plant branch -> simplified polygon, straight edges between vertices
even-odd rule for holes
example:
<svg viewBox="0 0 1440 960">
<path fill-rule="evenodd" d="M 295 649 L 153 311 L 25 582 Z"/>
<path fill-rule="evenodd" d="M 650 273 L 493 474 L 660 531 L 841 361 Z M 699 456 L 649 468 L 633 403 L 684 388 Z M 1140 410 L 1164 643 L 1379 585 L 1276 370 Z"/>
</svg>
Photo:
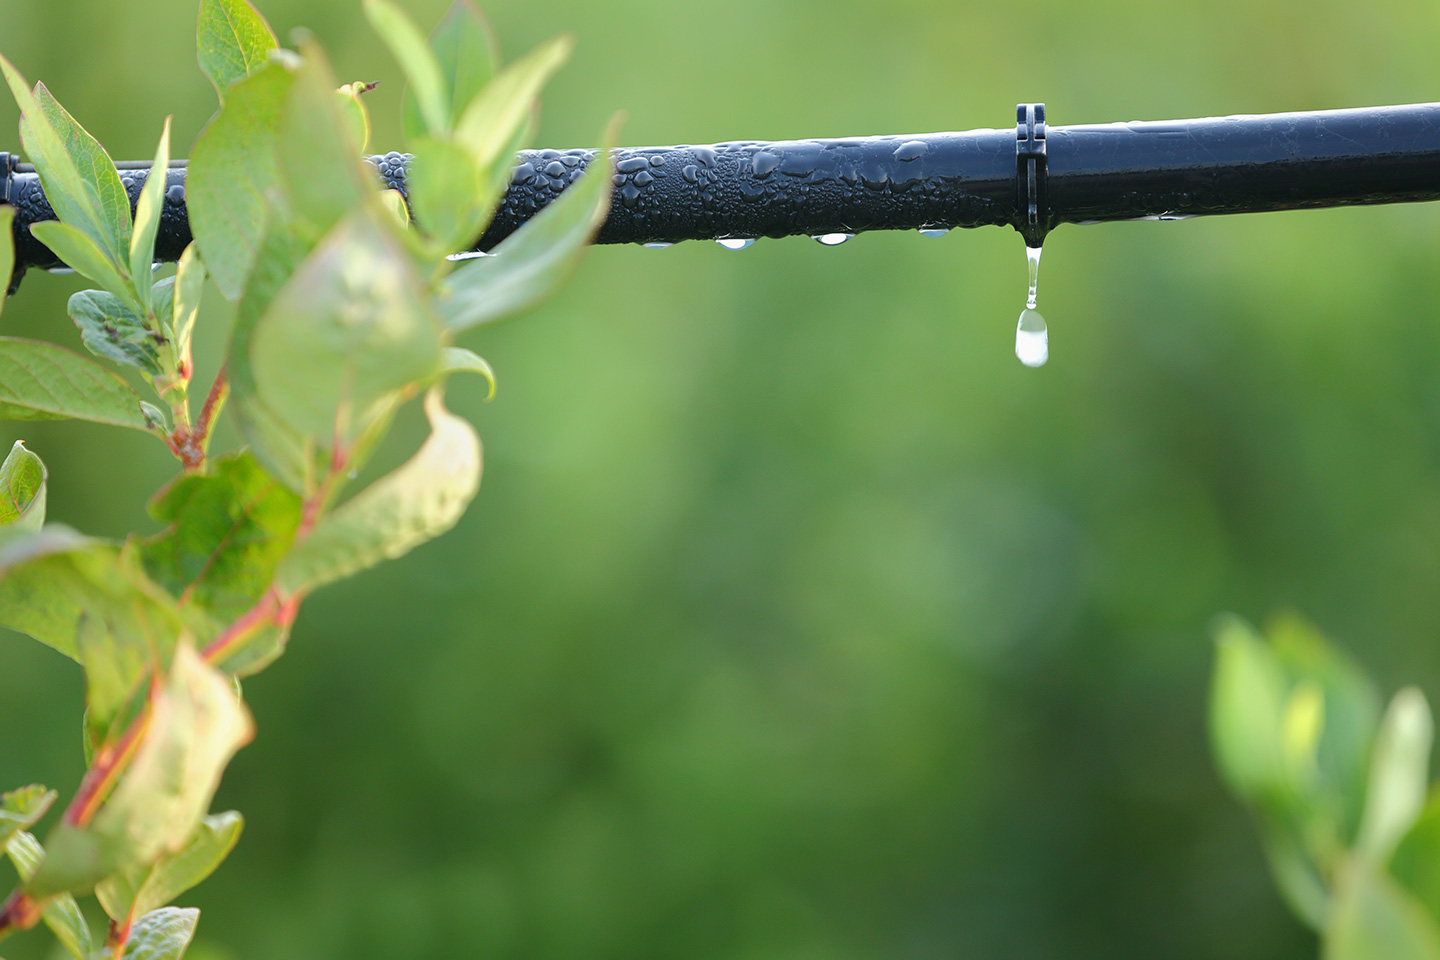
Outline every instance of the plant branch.
<svg viewBox="0 0 1440 960">
<path fill-rule="evenodd" d="M 64 822 L 76 827 L 83 827 L 88 824 L 112 786 L 133 758 L 148 729 L 152 714 L 151 705 L 148 701 L 140 713 L 117 741 L 101 747 L 83 778 L 79 790 L 64 814 Z M 158 687 L 152 678 L 149 700 L 153 700 Z"/>
</svg>

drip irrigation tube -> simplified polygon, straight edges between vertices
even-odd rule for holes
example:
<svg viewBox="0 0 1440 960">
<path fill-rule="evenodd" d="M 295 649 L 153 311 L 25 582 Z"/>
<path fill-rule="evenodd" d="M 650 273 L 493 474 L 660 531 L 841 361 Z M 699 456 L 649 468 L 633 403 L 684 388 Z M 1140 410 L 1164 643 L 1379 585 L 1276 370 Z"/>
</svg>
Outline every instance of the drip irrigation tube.
<svg viewBox="0 0 1440 960">
<path fill-rule="evenodd" d="M 1440 103 L 1171 121 L 1047 126 L 1043 104 L 1019 104 L 1016 127 L 918 135 L 617 149 L 612 208 L 596 239 L 600 243 L 670 243 L 686 240 L 850 234 L 871 230 L 1013 225 L 1034 248 L 1060 223 L 1153 219 L 1440 199 Z M 594 150 L 537 150 L 519 154 L 510 186 L 477 249 L 491 249 L 557 196 L 595 158 Z M 57 268 L 62 261 L 30 235 L 29 224 L 55 218 L 33 169 L 0 152 L 0 200 L 17 206 L 15 286 L 26 267 Z M 175 260 L 191 239 L 185 207 L 185 161 L 175 161 L 169 171 L 156 257 Z M 369 158 L 383 181 L 404 193 L 408 155 L 394 153 Z M 148 175 L 148 163 L 117 164 L 133 204 Z"/>
</svg>

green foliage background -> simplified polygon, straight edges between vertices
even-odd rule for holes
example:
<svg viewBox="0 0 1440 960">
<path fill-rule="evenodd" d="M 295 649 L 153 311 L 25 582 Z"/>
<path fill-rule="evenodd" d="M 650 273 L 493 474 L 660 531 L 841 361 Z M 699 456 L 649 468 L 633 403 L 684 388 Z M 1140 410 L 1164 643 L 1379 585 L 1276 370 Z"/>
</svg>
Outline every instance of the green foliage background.
<svg viewBox="0 0 1440 960">
<path fill-rule="evenodd" d="M 1051 324 L 1051 365 L 1031 372 L 1010 355 L 1025 279 L 1020 237 L 996 228 L 933 239 L 867 234 L 835 250 L 798 238 L 731 253 L 709 244 L 594 250 L 572 285 L 532 317 L 464 339 L 496 366 L 501 394 L 487 407 L 480 379 L 456 381 L 449 400 L 486 438 L 481 494 L 456 531 L 399 562 L 324 591 L 307 603 L 284 661 L 246 686 L 260 736 L 235 759 L 215 805 L 245 810 L 249 827 L 227 865 L 185 901 L 204 909 L 195 958 L 614 958 L 1291 957 L 1314 949 L 1272 890 L 1251 826 L 1213 774 L 1203 733 L 1211 614 L 1299 608 L 1343 642 L 1388 690 L 1408 681 L 1440 695 L 1440 206 L 1427 205 L 1061 229 L 1046 243 L 1039 302 Z M 493 1 L 486 6 L 511 57 L 561 29 L 577 32 L 578 54 L 546 91 L 542 144 L 585 146 L 614 107 L 628 109 L 625 144 L 911 132 L 1008 125 L 1016 100 L 1044 99 L 1056 124 L 1426 101 L 1440 97 L 1440 21 L 1433 3 L 1028 4 L 739 0 L 723 5 Z M 213 109 L 214 92 L 194 65 L 192 3 L 4 0 L 5 50 L 119 157 L 148 158 L 167 112 L 182 156 Z M 0 448 L 22 436 L 51 468 L 50 517 L 99 535 L 151 529 L 142 501 L 175 469 L 166 452 L 142 434 L 67 423 L 0 425 Z M 31 640 L 0 636 L 0 784 L 78 782 L 80 671 Z M 370 102 L 379 150 L 399 141 L 400 73 L 350 2 L 272 0 L 260 5 L 281 36 L 304 24 L 327 44 L 341 79 L 384 80 Z M 63 307 L 78 280 L 38 274 L 6 308 L 0 333 L 79 343 Z M 212 295 L 196 336 L 201 384 L 215 369 L 228 316 Z M 424 430 L 414 410 L 375 473 L 413 449 Z M 39 934 L 5 944 L 11 960 L 27 960 L 47 942 Z M 0 147 L 16 148 L 14 106 L 2 103 Z M 439 20 L 443 0 L 412 0 L 421 23 Z"/>
</svg>

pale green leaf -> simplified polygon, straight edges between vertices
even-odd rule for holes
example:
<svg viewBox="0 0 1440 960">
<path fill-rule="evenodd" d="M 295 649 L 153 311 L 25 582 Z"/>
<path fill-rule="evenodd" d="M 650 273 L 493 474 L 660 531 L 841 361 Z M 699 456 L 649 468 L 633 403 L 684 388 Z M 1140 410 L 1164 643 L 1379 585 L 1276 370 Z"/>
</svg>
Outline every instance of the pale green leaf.
<svg viewBox="0 0 1440 960">
<path fill-rule="evenodd" d="M 146 281 L 154 261 L 154 248 L 163 206 L 170 155 L 170 118 L 167 117 L 152 165 L 137 202 L 129 252 L 130 273 L 138 293 L 148 300 L 149 286 Z M 150 303 L 144 302 L 141 306 L 148 307 Z"/>
<path fill-rule="evenodd" d="M 433 432 L 413 458 L 324 517 L 312 533 L 293 550 L 280 567 L 277 582 L 287 594 L 303 593 L 402 554 L 450 529 L 457 522 L 478 488 L 482 459 L 479 438 L 469 423 L 445 410 L 437 388 L 426 395 L 425 408 Z"/>
<path fill-rule="evenodd" d="M 1357 851 L 1383 865 L 1419 816 L 1424 806 L 1428 782 L 1428 767 L 1433 738 L 1433 716 L 1422 692 L 1412 686 L 1397 693 L 1386 712 L 1374 745 L 1370 778 L 1364 813 L 1356 846 Z"/>
<path fill-rule="evenodd" d="M 610 151 L 618 127 L 613 121 L 605 136 L 605 147 L 591 162 L 585 173 L 535 216 L 493 249 L 494 256 L 468 260 L 446 280 L 439 295 L 439 307 L 450 327 L 459 331 L 508 316 L 533 306 L 550 294 L 574 267 L 608 213 L 612 187 Z"/>
<path fill-rule="evenodd" d="M 0 312 L 2 312 L 15 265 L 15 256 L 13 232 L 13 222 L 16 208 L 7 204 L 0 204 Z"/>
<path fill-rule="evenodd" d="M 99 248 L 104 246 L 104 232 L 100 226 L 102 219 L 97 192 L 87 183 L 75 161 L 68 152 L 59 132 L 55 130 L 24 78 L 7 59 L 0 55 L 0 68 L 21 111 L 20 134 L 26 153 L 37 169 L 47 200 L 60 219 L 82 229 Z"/>
<path fill-rule="evenodd" d="M 467 349 L 456 347 L 446 347 L 442 354 L 442 375 L 453 373 L 466 372 L 479 374 L 487 380 L 489 387 L 487 401 L 494 398 L 497 386 L 494 371 L 485 359 Z"/>
<path fill-rule="evenodd" d="M 155 862 L 164 855 L 182 851 L 207 809 L 221 775 L 233 754 L 253 737 L 253 724 L 230 679 L 208 664 L 187 644 L 177 645 L 166 679 L 151 696 L 149 728 L 126 775 L 88 826 L 82 828 L 61 822 L 47 840 L 48 855 L 39 872 L 26 887 L 36 897 L 87 887 L 122 869 Z"/>
<path fill-rule="evenodd" d="M 336 92 L 336 100 L 338 108 L 349 130 L 351 141 L 358 145 L 359 152 L 363 154 L 368 150 L 371 133 L 371 124 L 368 109 L 362 95 L 374 88 L 375 84 L 358 81 L 340 86 Z"/>
<path fill-rule="evenodd" d="M 63 892 L 45 901 L 42 911 L 42 918 L 61 944 L 78 960 L 90 960 L 94 948 L 91 930 L 73 896 Z M 6 851 L 15 867 L 22 883 L 28 881 L 38 869 L 46 854 L 36 838 L 28 832 L 18 831 L 5 845 Z"/>
<path fill-rule="evenodd" d="M 456 0 L 430 37 L 430 45 L 438 62 L 450 104 L 449 126 L 456 124 L 464 110 L 490 79 L 499 62 L 499 53 L 493 30 L 471 0 Z M 403 98 L 403 114 L 404 132 L 408 141 L 413 141 L 426 133 L 426 125 L 413 91 L 407 89 Z"/>
<path fill-rule="evenodd" d="M 197 55 L 200 67 L 216 88 L 223 104 L 230 87 L 265 65 L 269 52 L 278 48 L 277 40 L 262 15 L 246 0 L 201 0 L 197 26 Z"/>
<path fill-rule="evenodd" d="M 500 152 L 512 141 L 514 134 L 528 119 L 533 103 L 550 77 L 568 58 L 573 48 L 573 39 L 563 35 L 547 41 L 500 71 L 466 107 L 455 130 L 457 140 L 471 149 L 482 166 L 491 166 L 497 161 L 509 161 Z"/>
<path fill-rule="evenodd" d="M 194 236 L 206 265 L 226 299 L 239 299 L 267 233 L 267 224 L 279 200 L 280 176 L 274 148 L 281 116 L 295 78 L 282 64 L 269 64 L 230 88 L 225 106 L 200 135 L 193 149 L 187 172 L 187 209 Z"/>
<path fill-rule="evenodd" d="M 274 299 L 249 338 L 249 357 L 256 395 L 287 429 L 328 451 L 362 433 L 389 405 L 397 392 L 434 374 L 440 363 L 439 327 L 423 297 L 421 284 L 393 237 L 364 212 L 345 220 L 317 248 Z"/>
<path fill-rule="evenodd" d="M 24 446 L 23 441 L 17 440 L 5 460 L 0 465 L 0 528 L 10 528 L 14 530 L 37 531 L 43 526 L 46 510 L 46 469 L 40 458 Z"/>
<path fill-rule="evenodd" d="M 177 852 L 165 856 L 152 865 L 134 867 L 121 871 L 98 884 L 94 892 L 110 918 L 122 922 L 130 917 L 147 913 L 167 904 L 208 877 L 228 855 L 237 842 L 243 827 L 243 818 L 238 812 L 231 812 L 203 817 L 186 844 Z"/>
<path fill-rule="evenodd" d="M 0 336 L 0 419 L 22 420 L 81 419 L 144 430 L 149 428 L 138 397 L 121 379 L 87 358 L 52 344 Z"/>
<path fill-rule="evenodd" d="M 416 98 L 420 112 L 432 134 L 439 134 L 449 130 L 450 98 L 438 62 L 424 36 L 405 12 L 387 0 L 365 0 L 364 12 L 371 25 L 399 63 Z"/>
<path fill-rule="evenodd" d="M 191 348 L 194 327 L 202 297 L 207 271 L 199 256 L 197 247 L 193 242 L 183 252 L 177 266 L 177 271 L 173 279 L 173 292 L 171 302 L 171 330 L 175 355 L 179 364 L 184 370 L 189 371 L 192 365 Z"/>
<path fill-rule="evenodd" d="M 194 934 L 200 912 L 193 908 L 162 908 L 140 917 L 132 927 L 121 960 L 181 960 Z"/>
<path fill-rule="evenodd" d="M 1357 858 L 1342 873 L 1322 943 L 1322 960 L 1440 960 L 1440 927 L 1416 899 L 1382 871 L 1371 864 Z"/>
<path fill-rule="evenodd" d="M 1389 872 L 1425 905 L 1433 917 L 1440 918 L 1440 793 L 1433 793 L 1421 814 L 1395 850 L 1389 865 Z"/>
<path fill-rule="evenodd" d="M 136 367 L 152 377 L 161 375 L 163 369 L 160 352 L 162 337 L 150 328 L 145 319 L 111 293 L 94 290 L 76 292 L 69 299 L 67 309 L 72 320 L 81 332 L 82 342 L 91 353 L 118 363 Z"/>
<path fill-rule="evenodd" d="M 406 183 L 409 203 L 417 225 L 429 239 L 437 256 L 471 248 L 493 215 L 498 197 L 489 187 L 491 179 L 487 171 L 480 168 L 469 150 L 448 142 L 426 137 L 411 145 L 414 156 L 407 169 Z"/>
<path fill-rule="evenodd" d="M 73 224 L 92 236 L 118 269 L 124 270 L 132 228 L 132 216 L 129 198 L 113 162 L 101 145 L 55 100 L 43 83 L 37 83 L 34 92 L 36 101 L 77 169 L 98 213 L 98 221 L 93 224 L 99 235 L 90 232 L 86 223 Z"/>
<path fill-rule="evenodd" d="M 1272 650 L 1256 635 L 1251 627 L 1236 618 L 1226 618 L 1216 633 L 1217 656 L 1209 711 L 1211 746 L 1222 775 L 1236 795 L 1252 803 L 1270 799 L 1287 781 L 1282 742 L 1282 717 L 1286 692 L 1286 680 Z"/>
<path fill-rule="evenodd" d="M 32 827 L 48 810 L 56 798 L 57 794 L 41 785 L 35 784 L 13 790 L 0 794 L 0 846 L 4 845 L 14 833 Z"/>
<path fill-rule="evenodd" d="M 118 270 L 111 259 L 85 233 L 68 223 L 57 221 L 45 221 L 30 225 L 31 233 L 54 252 L 62 261 L 82 275 L 98 284 L 111 294 L 125 303 L 137 314 L 143 313 L 129 279 Z"/>
</svg>

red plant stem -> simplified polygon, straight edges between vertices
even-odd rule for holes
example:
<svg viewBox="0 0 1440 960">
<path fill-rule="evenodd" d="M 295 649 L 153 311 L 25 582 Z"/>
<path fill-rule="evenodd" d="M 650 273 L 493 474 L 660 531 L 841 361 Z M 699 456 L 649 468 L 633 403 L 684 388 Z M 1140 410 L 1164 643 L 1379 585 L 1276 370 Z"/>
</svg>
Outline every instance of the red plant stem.
<svg viewBox="0 0 1440 960">
<path fill-rule="evenodd" d="M 12 930 L 24 930 L 35 926 L 41 918 L 43 908 L 40 902 L 31 897 L 22 890 L 16 889 L 0 908 L 0 938 Z"/>
<path fill-rule="evenodd" d="M 142 712 L 131 724 L 118 741 L 101 747 L 83 778 L 79 790 L 64 814 L 65 822 L 76 827 L 84 827 L 94 815 L 103 799 L 133 757 L 143 739 L 152 717 L 148 702 Z M 152 698 L 156 689 L 152 681 L 151 694 Z"/>
<path fill-rule="evenodd" d="M 229 391 L 228 370 L 226 366 L 222 366 L 218 372 L 203 405 L 192 435 L 197 438 L 203 457 L 204 451 L 208 446 L 209 434 L 216 416 L 228 396 Z"/>
</svg>

